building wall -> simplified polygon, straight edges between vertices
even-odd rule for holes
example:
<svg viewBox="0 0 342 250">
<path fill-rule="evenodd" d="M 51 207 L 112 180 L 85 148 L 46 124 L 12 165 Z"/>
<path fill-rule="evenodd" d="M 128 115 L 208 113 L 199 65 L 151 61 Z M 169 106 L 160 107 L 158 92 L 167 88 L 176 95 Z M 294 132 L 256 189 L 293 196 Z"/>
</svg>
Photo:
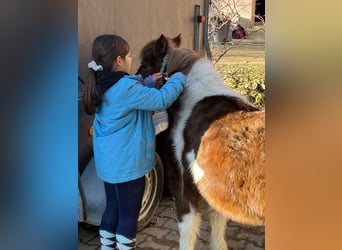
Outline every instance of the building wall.
<svg viewBox="0 0 342 250">
<path fill-rule="evenodd" d="M 237 9 L 238 8 L 240 15 L 240 19 L 239 21 L 242 26 L 247 27 L 254 25 L 254 18 L 255 4 L 255 0 L 239 0 L 237 1 L 238 5 Z"/>
<path fill-rule="evenodd" d="M 241 24 L 245 27 L 249 27 L 253 25 L 254 25 L 254 18 L 253 14 L 255 13 L 255 6 L 256 0 L 212 0 L 211 11 L 210 17 L 217 17 L 222 20 L 226 20 L 228 18 L 233 18 L 237 12 L 240 16 L 240 24 Z"/>
</svg>

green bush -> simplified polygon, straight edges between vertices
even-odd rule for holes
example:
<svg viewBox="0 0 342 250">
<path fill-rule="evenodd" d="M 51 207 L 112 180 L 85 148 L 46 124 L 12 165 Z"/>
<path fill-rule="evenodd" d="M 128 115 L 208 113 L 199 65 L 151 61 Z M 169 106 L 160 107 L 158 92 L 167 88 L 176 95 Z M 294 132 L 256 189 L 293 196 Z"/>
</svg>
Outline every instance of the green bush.
<svg viewBox="0 0 342 250">
<path fill-rule="evenodd" d="M 235 90 L 248 98 L 250 102 L 262 108 L 266 107 L 265 106 L 265 70 L 264 65 L 252 65 L 242 64 L 230 65 L 216 64 L 215 67 L 216 70 L 223 75 L 223 79 L 226 84 Z"/>
</svg>

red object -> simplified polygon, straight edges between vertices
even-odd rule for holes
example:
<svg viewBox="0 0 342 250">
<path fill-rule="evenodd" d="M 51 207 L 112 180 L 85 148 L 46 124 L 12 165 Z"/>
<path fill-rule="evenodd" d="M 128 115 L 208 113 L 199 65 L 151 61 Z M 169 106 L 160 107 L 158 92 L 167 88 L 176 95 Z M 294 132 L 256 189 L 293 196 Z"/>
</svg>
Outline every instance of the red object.
<svg viewBox="0 0 342 250">
<path fill-rule="evenodd" d="M 246 34 L 244 28 L 242 26 L 238 25 L 238 27 L 235 31 L 234 29 L 232 36 L 233 36 L 233 39 L 241 39 L 245 38 Z"/>
<path fill-rule="evenodd" d="M 199 16 L 197 16 L 197 22 L 199 23 L 203 23 L 205 19 L 205 16 L 201 15 Z"/>
</svg>

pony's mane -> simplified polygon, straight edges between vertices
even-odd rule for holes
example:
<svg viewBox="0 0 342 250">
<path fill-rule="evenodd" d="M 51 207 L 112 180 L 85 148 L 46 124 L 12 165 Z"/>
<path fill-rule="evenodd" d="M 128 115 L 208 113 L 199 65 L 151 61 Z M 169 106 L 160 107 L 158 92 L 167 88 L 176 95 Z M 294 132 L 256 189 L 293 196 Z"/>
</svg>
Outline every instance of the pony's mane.
<svg viewBox="0 0 342 250">
<path fill-rule="evenodd" d="M 185 88 L 185 92 L 189 92 L 188 94 L 192 96 L 198 101 L 205 97 L 218 95 L 222 95 L 233 96 L 241 99 L 246 101 L 245 97 L 235 91 L 229 87 L 223 82 L 222 77 L 215 69 L 211 61 L 201 56 L 193 50 L 184 48 L 170 48 L 168 51 L 169 60 L 167 66 L 167 70 L 170 75 L 178 71 L 180 71 L 187 75 L 187 80 Z"/>
<path fill-rule="evenodd" d="M 185 48 L 169 48 L 168 53 L 168 55 L 167 72 L 171 75 L 176 72 L 183 72 L 184 74 L 188 74 L 191 69 L 193 65 L 197 60 L 201 58 L 201 56 L 193 50 Z"/>
<path fill-rule="evenodd" d="M 193 96 L 199 101 L 205 97 L 218 95 L 222 95 L 233 96 L 241 99 L 246 102 L 248 102 L 246 98 L 225 84 L 222 79 L 222 75 L 215 71 L 214 67 L 211 61 L 205 58 L 201 58 L 195 62 L 187 76 L 187 80 L 185 90 L 188 94 Z"/>
<path fill-rule="evenodd" d="M 163 59 L 167 53 L 169 48 L 174 47 L 179 47 L 181 43 L 181 34 L 173 38 L 166 37 L 162 34 L 158 39 L 155 39 L 147 43 L 142 49 L 140 55 L 141 63 L 138 69 L 136 74 L 141 74 L 144 78 L 154 73 L 158 72 L 162 69 Z"/>
</svg>

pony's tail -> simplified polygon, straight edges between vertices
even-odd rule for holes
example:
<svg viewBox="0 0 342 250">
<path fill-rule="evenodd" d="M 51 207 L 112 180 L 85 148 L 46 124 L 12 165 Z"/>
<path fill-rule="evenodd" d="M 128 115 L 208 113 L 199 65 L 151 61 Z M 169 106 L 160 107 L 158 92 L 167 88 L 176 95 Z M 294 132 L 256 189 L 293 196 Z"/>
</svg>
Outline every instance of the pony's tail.
<svg viewBox="0 0 342 250">
<path fill-rule="evenodd" d="M 85 84 L 85 88 L 83 100 L 83 104 L 86 112 L 89 115 L 93 115 L 96 111 L 96 107 L 101 103 L 102 99 L 100 95 L 98 93 L 96 89 L 95 73 L 93 70 L 89 70 L 87 80 Z"/>
</svg>

